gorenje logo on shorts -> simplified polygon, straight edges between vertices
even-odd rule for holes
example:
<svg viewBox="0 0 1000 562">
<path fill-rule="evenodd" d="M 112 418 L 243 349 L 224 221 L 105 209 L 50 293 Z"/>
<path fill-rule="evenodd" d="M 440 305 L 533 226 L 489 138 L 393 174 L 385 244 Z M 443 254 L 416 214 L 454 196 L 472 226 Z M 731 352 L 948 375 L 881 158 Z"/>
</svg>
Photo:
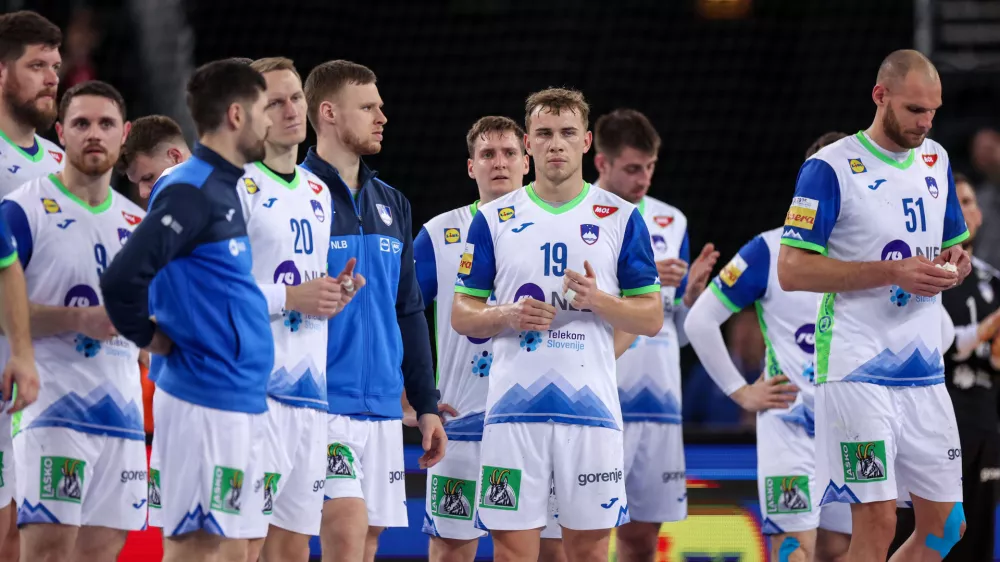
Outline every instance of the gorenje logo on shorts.
<svg viewBox="0 0 1000 562">
<path fill-rule="evenodd" d="M 614 469 L 614 470 L 607 472 L 585 473 L 577 475 L 578 485 L 582 487 L 591 484 L 599 482 L 613 482 L 617 483 L 623 479 L 623 471 L 619 469 Z"/>
</svg>

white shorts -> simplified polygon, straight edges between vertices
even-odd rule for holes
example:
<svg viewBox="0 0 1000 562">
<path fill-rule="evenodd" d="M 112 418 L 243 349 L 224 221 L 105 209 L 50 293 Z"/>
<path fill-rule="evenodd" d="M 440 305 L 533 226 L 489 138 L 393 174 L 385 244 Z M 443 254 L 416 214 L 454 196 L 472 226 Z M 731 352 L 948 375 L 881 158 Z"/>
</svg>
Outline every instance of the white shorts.
<svg viewBox="0 0 1000 562">
<path fill-rule="evenodd" d="M 268 411 L 265 415 L 265 435 L 261 464 L 264 476 L 254 484 L 253 494 L 260 495 L 261 511 L 245 512 L 244 517 L 252 530 L 269 524 L 290 531 L 311 536 L 318 535 L 320 531 L 325 482 L 326 412 L 310 408 L 289 406 L 268 397 Z"/>
<path fill-rule="evenodd" d="M 432 536 L 460 540 L 472 540 L 488 535 L 477 515 L 477 504 L 481 445 L 481 441 L 449 441 L 446 456 L 436 465 L 428 469 L 425 513 L 422 531 Z M 558 523 L 558 508 L 553 482 L 550 486 L 547 524 L 542 533 L 542 538 L 561 539 L 561 529 Z"/>
<path fill-rule="evenodd" d="M 914 387 L 881 386 L 868 383 L 838 381 L 819 385 L 816 394 L 816 422 L 817 480 L 824 491 L 820 505 L 832 502 L 863 503 L 891 500 L 911 494 L 936 502 L 961 502 L 963 498 L 962 482 L 961 447 L 952 403 L 944 384 Z"/>
<path fill-rule="evenodd" d="M 553 480 L 558 504 L 558 521 L 561 527 L 578 530 L 609 529 L 629 522 L 629 513 L 625 487 L 622 431 L 607 428 L 545 422 L 541 423 L 504 423 L 486 425 L 483 436 L 478 504 L 478 514 L 483 525 L 490 530 L 520 530 L 546 527 Z"/>
<path fill-rule="evenodd" d="M 849 506 L 835 503 L 820 507 L 817 491 L 815 442 L 803 425 L 787 421 L 782 417 L 790 414 L 789 410 L 768 410 L 758 414 L 756 428 L 757 435 L 758 489 L 762 521 L 762 532 L 769 535 L 813 530 L 819 527 L 847 534 L 851 533 L 851 515 Z"/>
<path fill-rule="evenodd" d="M 255 526 L 246 524 L 245 513 L 261 512 L 262 494 L 252 494 L 254 484 L 264 476 L 261 465 L 265 415 L 218 410 L 189 403 L 158 389 L 153 398 L 155 426 L 151 460 L 157 467 L 151 478 L 150 499 L 160 499 L 159 515 L 150 521 L 163 527 L 163 535 L 169 538 L 200 530 L 228 538 L 264 538 L 267 532 L 267 523 Z M 160 498 L 152 498 L 158 480 Z"/>
<path fill-rule="evenodd" d="M 406 504 L 405 471 L 401 419 L 373 420 L 353 419 L 345 415 L 327 414 L 327 444 L 325 500 L 352 497 L 364 499 L 367 508 L 369 525 L 380 527 L 406 527 L 408 523 Z"/>
<path fill-rule="evenodd" d="M 15 459 L 11 427 L 11 415 L 5 412 L 0 414 L 0 509 L 6 507 L 15 499 L 16 491 L 16 480 Z M 11 403 L 5 402 L 3 407 L 8 407 Z"/>
<path fill-rule="evenodd" d="M 40 427 L 21 431 L 13 440 L 17 465 L 18 525 L 50 523 L 77 526 L 98 526 L 135 531 L 143 529 L 146 523 L 146 481 L 145 442 L 80 432 L 72 429 L 57 427 Z"/>
<path fill-rule="evenodd" d="M 631 521 L 652 522 L 656 523 L 680 521 L 687 517 L 687 501 L 686 474 L 682 426 L 678 424 L 670 424 L 642 421 L 625 423 L 623 433 L 625 482 L 629 500 L 628 510 Z"/>
</svg>

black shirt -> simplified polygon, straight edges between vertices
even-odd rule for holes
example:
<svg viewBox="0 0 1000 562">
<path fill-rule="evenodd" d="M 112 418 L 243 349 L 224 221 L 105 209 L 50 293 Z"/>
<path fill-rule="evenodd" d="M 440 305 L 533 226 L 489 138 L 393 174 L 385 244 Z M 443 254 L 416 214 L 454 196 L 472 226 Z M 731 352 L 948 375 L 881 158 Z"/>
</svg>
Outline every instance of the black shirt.
<svg viewBox="0 0 1000 562">
<path fill-rule="evenodd" d="M 1000 422 L 997 403 L 997 386 L 1000 374 L 990 363 L 990 341 L 981 344 L 969 354 L 962 356 L 958 355 L 954 344 L 945 355 L 945 382 L 952 399 L 959 429 L 977 429 L 995 432 Z M 974 257 L 972 261 L 973 267 L 972 273 L 958 286 L 942 293 L 942 301 L 958 332 L 963 326 L 979 323 L 1000 306 L 1000 275 L 995 268 Z"/>
</svg>

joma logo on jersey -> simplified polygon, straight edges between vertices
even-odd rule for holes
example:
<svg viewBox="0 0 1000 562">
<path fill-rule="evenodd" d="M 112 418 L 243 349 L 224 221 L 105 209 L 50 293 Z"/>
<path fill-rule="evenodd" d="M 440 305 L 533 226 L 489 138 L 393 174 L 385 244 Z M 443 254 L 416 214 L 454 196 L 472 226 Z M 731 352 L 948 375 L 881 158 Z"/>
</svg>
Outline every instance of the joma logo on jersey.
<svg viewBox="0 0 1000 562">
<path fill-rule="evenodd" d="M 864 173 L 867 171 L 865 166 L 860 158 L 849 158 L 849 164 L 850 168 L 853 174 L 859 174 Z"/>
<path fill-rule="evenodd" d="M 597 205 L 593 205 L 593 213 L 597 218 L 602 219 L 612 215 L 620 209 L 618 207 Z"/>
<path fill-rule="evenodd" d="M 444 236 L 445 244 L 453 244 L 461 242 L 461 238 L 460 229 L 456 228 L 444 228 Z"/>
<path fill-rule="evenodd" d="M 885 444 L 882 440 L 869 442 L 841 442 L 842 463 L 845 483 L 883 481 L 887 479 L 886 468 L 886 461 Z"/>
<path fill-rule="evenodd" d="M 41 201 L 46 214 L 54 214 L 61 213 L 61 209 L 58 203 L 54 199 L 48 198 L 41 198 Z"/>
<path fill-rule="evenodd" d="M 244 183 L 247 193 L 252 195 L 259 192 L 259 188 L 252 178 L 247 177 L 243 179 Z"/>
<path fill-rule="evenodd" d="M 512 206 L 498 209 L 498 217 L 500 222 L 507 222 L 515 217 L 515 208 Z"/>
</svg>

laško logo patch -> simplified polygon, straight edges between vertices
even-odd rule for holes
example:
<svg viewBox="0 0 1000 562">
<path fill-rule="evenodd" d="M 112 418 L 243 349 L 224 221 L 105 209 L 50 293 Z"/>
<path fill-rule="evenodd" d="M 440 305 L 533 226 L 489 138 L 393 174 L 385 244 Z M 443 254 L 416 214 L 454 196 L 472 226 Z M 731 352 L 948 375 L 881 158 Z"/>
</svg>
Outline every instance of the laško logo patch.
<svg viewBox="0 0 1000 562">
<path fill-rule="evenodd" d="M 612 215 L 620 209 L 618 207 L 597 205 L 593 205 L 593 211 L 595 215 L 598 218 L 602 219 Z"/>
</svg>

